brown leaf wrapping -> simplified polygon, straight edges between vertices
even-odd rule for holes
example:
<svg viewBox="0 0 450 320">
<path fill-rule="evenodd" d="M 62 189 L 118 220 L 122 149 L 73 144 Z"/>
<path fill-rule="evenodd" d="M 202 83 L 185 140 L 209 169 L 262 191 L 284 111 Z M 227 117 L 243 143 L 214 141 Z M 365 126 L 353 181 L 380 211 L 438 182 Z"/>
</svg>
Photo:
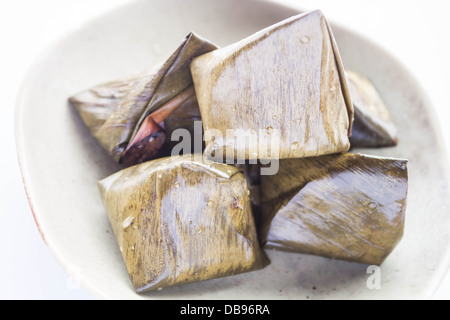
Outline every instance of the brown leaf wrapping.
<svg viewBox="0 0 450 320">
<path fill-rule="evenodd" d="M 238 42 L 195 58 L 190 65 L 205 130 L 217 129 L 222 137 L 212 135 L 206 142 L 206 153 L 211 154 L 214 149 L 222 150 L 223 155 L 233 154 L 235 159 L 286 158 L 298 158 L 347 151 L 350 146 L 348 138 L 351 132 L 353 117 L 353 108 L 348 90 L 343 67 L 335 41 L 328 23 L 320 11 L 309 13 L 293 17 L 274 25 Z M 234 139 L 227 137 L 227 129 L 240 130 L 244 132 L 256 133 L 259 147 L 255 151 L 236 143 Z M 278 152 L 264 154 L 267 145 Z"/>
<path fill-rule="evenodd" d="M 125 169 L 99 182 L 99 189 L 131 280 L 137 292 L 150 290 L 247 272 L 265 267 L 269 262 L 259 245 L 252 214 L 248 188 L 243 174 L 235 167 L 202 160 L 198 161 L 192 156 L 179 156 L 154 160 Z"/>
<path fill-rule="evenodd" d="M 317 255 L 369 264 L 380 265 L 395 247 L 402 237 L 404 226 L 407 191 L 407 160 L 382 158 L 347 153 L 306 159 L 281 160 L 278 174 L 271 176 L 261 176 L 263 223 L 260 233 L 266 248 L 274 248 L 287 251 Z"/>
<path fill-rule="evenodd" d="M 91 133 L 116 162 L 121 162 L 122 155 L 146 118 L 173 99 L 183 91 L 192 86 L 192 79 L 189 68 L 192 58 L 218 48 L 213 44 L 194 33 L 190 33 L 176 50 L 163 64 L 155 66 L 149 70 L 125 79 L 109 82 L 85 91 L 70 98 L 69 102 L 78 112 Z M 139 162 L 151 159 L 161 155 L 158 150 L 170 141 L 170 135 L 165 134 L 165 125 L 173 130 L 180 128 L 191 130 L 193 121 L 200 119 L 200 114 L 195 95 L 183 103 L 177 114 L 183 113 L 179 120 L 173 116 L 166 119 L 164 124 L 156 123 L 160 128 L 155 130 L 155 134 L 149 138 L 162 139 L 163 144 L 156 141 L 150 147 L 150 156 L 139 160 Z M 163 133 L 164 137 L 158 137 Z M 135 163 L 127 163 L 131 165 Z"/>
<path fill-rule="evenodd" d="M 352 134 L 350 139 L 351 147 L 388 147 L 397 145 L 397 129 L 391 119 L 389 112 L 376 89 L 369 79 L 355 72 L 347 70 L 346 73 L 349 90 L 352 97 L 352 101 L 354 106 L 355 116 Z"/>
</svg>

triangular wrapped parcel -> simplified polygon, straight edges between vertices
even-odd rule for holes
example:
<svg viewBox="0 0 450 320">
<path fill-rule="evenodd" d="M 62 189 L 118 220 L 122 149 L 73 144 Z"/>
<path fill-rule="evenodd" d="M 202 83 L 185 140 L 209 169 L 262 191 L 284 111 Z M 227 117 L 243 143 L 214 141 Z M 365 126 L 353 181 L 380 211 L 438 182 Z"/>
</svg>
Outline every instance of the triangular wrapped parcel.
<svg viewBox="0 0 450 320">
<path fill-rule="evenodd" d="M 407 160 L 383 158 L 347 153 L 306 159 L 292 159 L 280 161 L 280 171 L 274 176 L 261 176 L 263 223 L 260 233 L 266 248 L 270 248 L 376 265 L 380 265 L 395 247 L 403 236 L 407 193 Z"/>
<path fill-rule="evenodd" d="M 100 144 L 113 158 L 117 162 L 129 166 L 168 154 L 166 148 L 170 143 L 171 131 L 180 128 L 187 129 L 194 137 L 193 122 L 201 119 L 189 68 L 192 58 L 218 48 L 214 44 L 191 32 L 176 50 L 165 62 L 146 71 L 128 78 L 110 82 L 100 85 L 75 95 L 69 99 L 70 104 L 75 108 L 90 131 Z"/>
<path fill-rule="evenodd" d="M 343 67 L 331 29 L 322 13 L 319 10 L 287 19 L 238 42 L 195 58 L 191 64 L 191 70 L 205 130 L 212 130 L 210 135 L 205 134 L 206 144 L 205 152 L 209 155 L 219 152 L 228 158 L 232 156 L 236 159 L 300 158 L 342 152 L 350 148 L 349 139 L 353 118 L 353 108 L 347 86 Z M 252 141 L 247 144 L 242 142 L 248 138 Z"/>
</svg>

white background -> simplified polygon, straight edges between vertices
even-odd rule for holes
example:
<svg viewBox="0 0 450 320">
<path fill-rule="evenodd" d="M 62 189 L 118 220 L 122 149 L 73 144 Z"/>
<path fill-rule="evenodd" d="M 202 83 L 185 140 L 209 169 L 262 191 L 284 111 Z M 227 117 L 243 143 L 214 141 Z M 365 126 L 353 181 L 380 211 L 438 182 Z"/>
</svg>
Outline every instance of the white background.
<svg viewBox="0 0 450 320">
<path fill-rule="evenodd" d="M 69 276 L 55 261 L 41 239 L 31 214 L 24 191 L 16 158 L 14 136 L 14 111 L 17 89 L 24 74 L 38 53 L 50 43 L 87 21 L 112 8 L 131 0 L 0 0 L 0 135 L 1 139 L 0 168 L 0 299 L 91 299 L 90 295 L 76 285 Z M 447 149 L 450 145 L 450 129 L 447 123 L 450 115 L 449 106 L 450 47 L 449 43 L 450 21 L 448 17 L 450 1 L 442 0 L 376 0 L 278 0 L 305 9 L 321 9 L 328 19 L 357 31 L 383 46 L 406 65 L 428 93 L 439 117 Z M 450 299 L 450 277 L 446 276 L 434 299 Z"/>
</svg>

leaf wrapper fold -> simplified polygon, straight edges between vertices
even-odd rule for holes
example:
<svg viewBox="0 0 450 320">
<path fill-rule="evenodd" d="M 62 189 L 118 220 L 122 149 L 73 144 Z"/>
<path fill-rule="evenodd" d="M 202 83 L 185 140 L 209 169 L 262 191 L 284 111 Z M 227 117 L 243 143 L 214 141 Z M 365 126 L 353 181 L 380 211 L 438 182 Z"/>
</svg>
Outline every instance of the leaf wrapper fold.
<svg viewBox="0 0 450 320">
<path fill-rule="evenodd" d="M 354 123 L 350 142 L 352 148 L 366 148 L 389 147 L 397 145 L 398 141 L 397 136 L 397 129 L 392 121 L 388 110 L 375 87 L 367 78 L 355 72 L 347 70 L 346 72 L 348 84 L 354 107 L 355 115 Z"/>
</svg>

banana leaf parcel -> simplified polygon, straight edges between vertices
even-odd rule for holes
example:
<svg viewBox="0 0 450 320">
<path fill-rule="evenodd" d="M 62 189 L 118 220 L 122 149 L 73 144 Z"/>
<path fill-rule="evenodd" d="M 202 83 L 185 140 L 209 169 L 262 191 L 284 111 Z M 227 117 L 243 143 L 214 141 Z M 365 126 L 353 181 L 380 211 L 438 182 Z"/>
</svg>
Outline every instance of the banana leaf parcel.
<svg viewBox="0 0 450 320">
<path fill-rule="evenodd" d="M 297 159 L 281 160 L 278 174 L 271 176 L 261 176 L 261 191 L 263 219 L 260 235 L 265 247 L 288 251 L 315 255 L 375 265 L 380 265 L 391 252 L 403 236 L 407 193 L 407 160 L 383 158 L 347 153 L 306 159 Z"/>
<path fill-rule="evenodd" d="M 353 109 L 340 56 L 330 27 L 320 10 L 309 13 L 295 16 L 258 32 L 243 40 L 197 57 L 191 62 L 191 70 L 200 108 L 204 129 L 216 132 L 206 137 L 206 154 L 211 155 L 216 151 L 223 155 L 233 155 L 235 159 L 301 158 L 346 151 L 350 148 L 349 137 L 351 132 L 353 117 Z M 244 143 L 235 142 L 243 139 L 241 132 L 248 133 L 251 140 L 256 135 L 258 147 L 252 149 Z M 226 131 L 230 129 L 240 133 L 233 136 Z"/>
<path fill-rule="evenodd" d="M 189 68 L 192 58 L 218 48 L 214 44 L 191 32 L 182 42 L 175 52 L 163 63 L 141 73 L 127 78 L 102 84 L 73 96 L 69 99 L 69 103 L 76 109 L 91 133 L 116 162 L 129 166 L 168 154 L 167 148 L 170 143 L 171 132 L 178 128 L 187 129 L 193 137 L 193 122 L 201 118 Z"/>
<path fill-rule="evenodd" d="M 244 175 L 235 167 L 202 160 L 197 161 L 192 154 L 158 159 L 127 168 L 112 175 L 99 182 L 100 193 L 132 283 L 137 293 L 150 290 L 247 272 L 265 267 L 269 262 L 257 239 L 257 234 L 252 214 L 249 192 Z"/>
</svg>

